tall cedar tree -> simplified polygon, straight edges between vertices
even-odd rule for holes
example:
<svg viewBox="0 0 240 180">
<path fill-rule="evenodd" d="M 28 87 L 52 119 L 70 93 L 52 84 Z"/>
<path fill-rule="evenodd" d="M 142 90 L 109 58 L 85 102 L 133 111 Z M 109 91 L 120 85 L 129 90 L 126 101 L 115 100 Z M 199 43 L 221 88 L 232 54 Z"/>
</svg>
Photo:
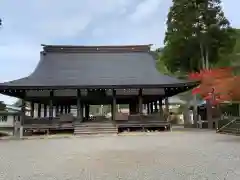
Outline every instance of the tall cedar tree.
<svg viewBox="0 0 240 180">
<path fill-rule="evenodd" d="M 167 21 L 167 29 L 164 42 L 165 46 L 163 52 L 163 59 L 170 72 L 179 72 L 183 73 L 197 71 L 205 67 L 206 59 L 202 60 L 202 58 L 208 56 L 209 63 L 211 66 L 217 63 L 221 59 L 220 57 L 231 53 L 235 44 L 235 31 L 231 27 L 229 22 L 224 15 L 221 6 L 221 0 L 173 0 L 173 4 L 170 8 Z"/>
</svg>

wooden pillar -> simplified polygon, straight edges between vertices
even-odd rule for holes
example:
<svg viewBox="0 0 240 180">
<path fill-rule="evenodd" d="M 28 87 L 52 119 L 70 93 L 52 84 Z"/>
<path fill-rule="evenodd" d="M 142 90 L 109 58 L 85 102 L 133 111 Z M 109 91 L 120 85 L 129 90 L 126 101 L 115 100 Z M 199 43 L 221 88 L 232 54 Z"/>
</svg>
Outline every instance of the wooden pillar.
<svg viewBox="0 0 240 180">
<path fill-rule="evenodd" d="M 160 98 L 159 101 L 159 108 L 160 120 L 163 120 L 164 115 L 163 117 L 164 114 L 163 111 L 162 102 L 162 98 Z"/>
<path fill-rule="evenodd" d="M 138 103 L 138 107 L 140 115 L 141 114 L 143 114 L 143 100 L 142 93 L 142 89 L 139 89 Z"/>
<path fill-rule="evenodd" d="M 114 88 L 112 91 L 112 104 L 111 108 L 112 114 L 112 121 L 115 121 L 116 119 L 116 91 Z"/>
<path fill-rule="evenodd" d="M 82 122 L 83 120 L 83 114 L 82 111 L 83 113 L 82 109 L 81 96 L 81 92 L 79 88 L 77 91 L 77 117 L 78 121 Z"/>
<path fill-rule="evenodd" d="M 34 109 L 35 111 L 34 106 L 35 105 L 34 102 L 31 102 L 31 115 L 30 115 L 33 119 L 34 117 Z"/>
<path fill-rule="evenodd" d="M 42 104 L 38 103 L 37 112 L 37 117 L 40 118 L 41 116 L 41 105 Z"/>
<path fill-rule="evenodd" d="M 151 101 L 150 106 L 150 113 L 153 113 L 153 103 Z"/>
<path fill-rule="evenodd" d="M 59 116 L 59 105 L 56 105 L 55 110 L 56 108 L 56 117 Z"/>
<path fill-rule="evenodd" d="M 193 95 L 193 119 L 194 127 L 197 128 L 198 124 L 197 126 L 198 120 L 198 115 L 197 110 L 198 112 L 197 108 L 198 110 L 197 101 L 197 95 Z"/>
<path fill-rule="evenodd" d="M 154 101 L 154 112 L 157 113 L 158 111 L 158 106 L 157 101 Z"/>
<path fill-rule="evenodd" d="M 26 96 L 26 92 L 24 89 L 23 94 L 22 101 L 21 112 L 20 123 L 19 134 L 20 138 L 22 138 L 24 134 L 24 129 L 23 127 L 26 116 L 26 102 L 25 100 Z"/>
<path fill-rule="evenodd" d="M 47 106 L 48 105 L 44 104 L 44 117 L 47 117 Z"/>
<path fill-rule="evenodd" d="M 207 117 L 208 125 L 208 129 L 213 129 L 213 125 L 212 110 L 212 106 L 210 100 L 206 100 L 206 109 Z"/>
<path fill-rule="evenodd" d="M 86 120 L 89 120 L 90 106 L 89 104 L 85 104 L 85 116 Z"/>
<path fill-rule="evenodd" d="M 131 101 L 129 105 L 130 113 L 131 114 L 137 114 L 139 111 L 139 104 L 138 106 L 139 102 L 138 104 L 138 99 L 135 99 Z"/>
<path fill-rule="evenodd" d="M 167 96 L 165 99 L 165 111 L 168 117 L 169 113 L 169 102 Z"/>
<path fill-rule="evenodd" d="M 83 122 L 84 116 L 84 103 L 81 102 L 80 115 L 81 113 L 82 120 Z"/>
<path fill-rule="evenodd" d="M 190 106 L 190 102 L 191 100 L 189 96 L 187 96 L 186 103 L 184 106 L 183 116 L 184 120 L 184 127 L 187 128 L 192 127 L 192 123 L 190 117 L 189 110 Z"/>
<path fill-rule="evenodd" d="M 139 107 L 138 98 L 135 102 L 135 114 L 138 114 L 139 112 Z"/>
<path fill-rule="evenodd" d="M 22 99 L 21 114 L 21 125 L 24 125 L 24 121 L 26 116 L 26 100 L 25 102 L 26 95 L 26 91 L 24 91 L 23 94 L 24 94 Z"/>
<path fill-rule="evenodd" d="M 52 119 L 53 119 L 53 102 L 54 92 L 52 89 L 50 92 L 50 96 L 49 109 L 49 118 Z"/>
<path fill-rule="evenodd" d="M 134 114 L 136 114 L 136 106 L 134 105 L 136 105 L 132 100 L 129 104 L 129 110 L 131 115 Z"/>
<path fill-rule="evenodd" d="M 68 113 L 71 113 L 71 105 L 68 105 Z"/>
<path fill-rule="evenodd" d="M 240 104 L 238 104 L 238 114 L 237 115 L 238 115 L 238 117 L 240 116 Z M 219 105 L 218 105 L 218 108 L 219 108 Z M 219 109 L 219 110 L 221 110 Z M 219 112 L 220 112 L 220 111 Z"/>
<path fill-rule="evenodd" d="M 64 108 L 62 104 L 60 107 L 60 114 L 62 115 L 64 111 Z"/>
<path fill-rule="evenodd" d="M 64 109 L 64 113 L 67 114 L 68 112 L 68 105 L 65 105 Z"/>
<path fill-rule="evenodd" d="M 85 109 L 85 103 L 82 102 L 81 107 L 82 107 L 82 111 L 83 119 L 84 120 L 86 116 L 86 109 L 85 111 L 86 107 Z"/>
<path fill-rule="evenodd" d="M 150 103 L 147 103 L 147 114 L 150 114 Z"/>
</svg>

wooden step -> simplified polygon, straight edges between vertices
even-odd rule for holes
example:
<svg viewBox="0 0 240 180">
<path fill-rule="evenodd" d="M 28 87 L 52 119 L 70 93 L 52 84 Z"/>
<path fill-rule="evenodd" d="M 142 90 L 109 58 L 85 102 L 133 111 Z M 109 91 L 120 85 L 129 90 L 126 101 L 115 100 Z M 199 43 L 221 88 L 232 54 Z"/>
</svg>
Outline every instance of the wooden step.
<svg viewBox="0 0 240 180">
<path fill-rule="evenodd" d="M 96 133 L 105 132 L 114 132 L 115 134 L 116 130 L 117 129 L 113 129 L 109 130 L 111 129 L 105 130 L 96 130 L 84 129 L 86 130 L 82 129 L 77 129 L 73 132 L 88 132 L 92 133 L 92 132 Z"/>
<path fill-rule="evenodd" d="M 119 133 L 118 132 L 117 130 L 112 130 L 98 131 L 99 130 L 93 131 L 94 130 L 89 130 L 85 129 L 87 130 L 75 130 L 74 133 L 75 135 L 88 134 L 112 134 L 110 133 L 115 134 Z"/>
<path fill-rule="evenodd" d="M 111 122 L 107 121 L 108 122 L 86 122 L 75 124 L 74 129 L 74 134 L 77 135 L 95 134 L 116 134 L 118 131 L 115 125 Z"/>
<path fill-rule="evenodd" d="M 116 125 L 111 124 L 79 124 L 81 125 L 76 125 L 73 127 L 112 127 Z"/>
<path fill-rule="evenodd" d="M 73 134 L 77 136 L 80 135 L 78 136 L 83 135 L 95 135 L 108 134 L 117 134 L 117 132 L 95 132 L 84 131 L 80 132 L 76 132 Z"/>
<path fill-rule="evenodd" d="M 134 120 L 129 120 L 125 121 L 118 121 L 116 122 L 116 126 L 119 128 L 127 127 L 131 128 L 132 127 L 150 127 L 148 128 L 161 127 L 170 126 L 170 123 L 165 121 L 161 121 L 153 120 L 148 121 Z"/>
</svg>

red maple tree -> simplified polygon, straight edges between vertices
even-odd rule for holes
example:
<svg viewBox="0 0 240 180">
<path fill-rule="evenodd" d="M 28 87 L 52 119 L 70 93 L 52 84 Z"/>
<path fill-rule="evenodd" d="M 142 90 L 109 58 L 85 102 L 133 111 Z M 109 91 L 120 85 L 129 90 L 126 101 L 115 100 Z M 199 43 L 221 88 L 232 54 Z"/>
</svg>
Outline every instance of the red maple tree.
<svg viewBox="0 0 240 180">
<path fill-rule="evenodd" d="M 225 68 L 219 68 L 207 70 L 201 70 L 200 72 L 194 73 L 190 73 L 189 75 L 189 79 L 201 81 L 201 84 L 197 87 L 192 90 L 192 93 L 200 95 L 203 99 L 208 100 L 213 104 L 217 104 L 225 101 L 240 100 L 240 92 L 237 87 L 240 82 L 240 77 L 233 74 L 233 68 L 229 67 Z"/>
</svg>

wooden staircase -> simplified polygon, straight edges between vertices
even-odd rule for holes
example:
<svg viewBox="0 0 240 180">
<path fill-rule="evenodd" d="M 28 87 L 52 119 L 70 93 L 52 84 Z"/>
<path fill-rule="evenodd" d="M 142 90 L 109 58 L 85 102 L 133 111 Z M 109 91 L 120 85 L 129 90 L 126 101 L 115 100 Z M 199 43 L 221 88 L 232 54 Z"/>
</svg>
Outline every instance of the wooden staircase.
<svg viewBox="0 0 240 180">
<path fill-rule="evenodd" d="M 217 132 L 220 133 L 224 133 L 236 135 L 240 135 L 240 119 L 239 117 L 235 117 L 237 118 L 233 118 L 232 120 L 220 120 L 218 124 L 218 127 Z"/>
<path fill-rule="evenodd" d="M 109 120 L 107 122 L 107 120 L 105 121 L 95 121 L 89 122 L 75 123 L 74 128 L 74 134 L 77 135 L 86 135 L 103 134 L 117 134 L 118 132 L 118 131 L 114 123 Z"/>
</svg>

